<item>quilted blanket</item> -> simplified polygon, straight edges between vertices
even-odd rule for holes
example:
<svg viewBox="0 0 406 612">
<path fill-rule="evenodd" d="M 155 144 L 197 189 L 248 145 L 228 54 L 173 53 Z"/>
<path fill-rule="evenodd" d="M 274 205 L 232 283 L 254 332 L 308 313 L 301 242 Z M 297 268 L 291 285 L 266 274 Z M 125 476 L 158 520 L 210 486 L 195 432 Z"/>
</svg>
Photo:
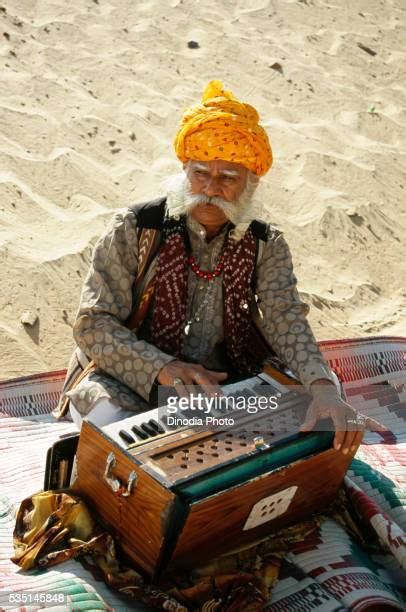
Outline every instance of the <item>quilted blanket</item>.
<svg viewBox="0 0 406 612">
<path fill-rule="evenodd" d="M 367 433 L 346 477 L 346 495 L 371 533 L 368 553 L 335 516 L 325 520 L 303 540 L 293 544 L 281 563 L 278 582 L 273 587 L 267 611 L 330 611 L 380 609 L 406 610 L 406 543 L 404 532 L 406 527 L 405 492 L 406 468 L 406 339 L 389 337 L 372 338 L 320 342 L 320 346 L 330 365 L 342 379 L 349 403 L 386 425 L 389 431 L 384 433 Z M 8 560 L 13 553 L 12 538 L 16 509 L 21 500 L 42 488 L 46 452 L 49 446 L 63 434 L 75 430 L 71 422 L 56 422 L 50 413 L 55 406 L 62 386 L 65 371 L 58 371 L 2 382 L 0 388 L 0 610 L 148 610 L 144 604 L 129 600 L 108 589 L 100 579 L 85 569 L 80 562 L 72 560 L 51 569 L 24 572 Z M 64 598 L 62 605 L 56 597 L 45 602 L 44 595 L 53 593 Z M 213 604 L 210 610 L 229 609 Z"/>
</svg>

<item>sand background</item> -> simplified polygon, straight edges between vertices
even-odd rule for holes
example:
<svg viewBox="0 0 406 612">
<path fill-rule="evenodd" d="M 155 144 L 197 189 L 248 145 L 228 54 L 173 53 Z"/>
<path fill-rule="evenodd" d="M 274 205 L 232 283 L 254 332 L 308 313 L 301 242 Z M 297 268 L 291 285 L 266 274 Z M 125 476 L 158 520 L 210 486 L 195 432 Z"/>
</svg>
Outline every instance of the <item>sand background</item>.
<svg viewBox="0 0 406 612">
<path fill-rule="evenodd" d="M 290 243 L 302 296 L 312 305 L 310 320 L 318 339 L 388 334 L 401 336 L 406 330 L 405 253 L 406 122 L 405 45 L 406 6 L 403 0 L 207 0 L 203 2 L 182 0 L 0 0 L 0 379 L 65 367 L 73 344 L 71 329 L 92 247 L 115 209 L 162 194 L 161 179 L 180 168 L 171 145 L 182 110 L 199 99 L 205 82 L 218 77 L 239 97 L 257 107 L 270 136 L 276 162 L 262 183 L 270 220 L 284 230 Z M 23 325 L 19 319 L 26 309 L 39 318 L 34 326 Z M 188 41 L 197 41 L 199 48 L 189 48 Z"/>
</svg>

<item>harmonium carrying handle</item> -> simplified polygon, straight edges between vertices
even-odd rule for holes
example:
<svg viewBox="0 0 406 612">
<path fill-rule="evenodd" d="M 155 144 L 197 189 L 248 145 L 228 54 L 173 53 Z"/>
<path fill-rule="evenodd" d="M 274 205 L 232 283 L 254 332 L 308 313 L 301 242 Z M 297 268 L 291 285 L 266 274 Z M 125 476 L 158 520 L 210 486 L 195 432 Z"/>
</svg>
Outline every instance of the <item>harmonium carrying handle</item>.
<svg viewBox="0 0 406 612">
<path fill-rule="evenodd" d="M 106 463 L 103 479 L 110 487 L 115 494 L 122 497 L 129 497 L 137 480 L 137 474 L 133 471 L 131 472 L 128 479 L 126 487 L 118 478 L 113 477 L 112 471 L 116 463 L 116 459 L 114 453 L 110 452 L 107 458 Z"/>
</svg>

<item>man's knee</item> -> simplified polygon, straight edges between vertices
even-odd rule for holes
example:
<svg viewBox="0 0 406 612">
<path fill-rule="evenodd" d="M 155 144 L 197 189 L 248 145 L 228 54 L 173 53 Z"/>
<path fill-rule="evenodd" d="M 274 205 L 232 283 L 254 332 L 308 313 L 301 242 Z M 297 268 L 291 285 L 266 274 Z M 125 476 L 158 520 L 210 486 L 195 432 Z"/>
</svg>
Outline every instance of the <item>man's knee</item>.
<svg viewBox="0 0 406 612">
<path fill-rule="evenodd" d="M 97 400 L 85 416 L 81 415 L 71 400 L 70 403 L 70 414 L 73 421 L 80 431 L 84 419 L 100 427 L 102 427 L 106 425 L 126 418 L 133 415 L 134 412 L 124 410 L 114 403 L 111 399 L 105 397 Z"/>
</svg>

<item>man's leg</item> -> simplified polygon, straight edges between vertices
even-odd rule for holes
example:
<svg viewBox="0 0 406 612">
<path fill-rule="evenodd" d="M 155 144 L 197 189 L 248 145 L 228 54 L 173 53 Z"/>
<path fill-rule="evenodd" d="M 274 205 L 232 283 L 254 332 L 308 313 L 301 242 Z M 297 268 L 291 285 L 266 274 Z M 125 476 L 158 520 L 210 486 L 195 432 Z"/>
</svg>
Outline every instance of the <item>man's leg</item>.
<svg viewBox="0 0 406 612">
<path fill-rule="evenodd" d="M 84 418 L 74 406 L 72 401 L 70 401 L 70 414 L 73 421 L 80 431 L 84 419 L 91 422 L 99 427 L 102 427 L 110 423 L 118 421 L 134 415 L 136 412 L 123 410 L 108 398 L 100 398 L 94 405 L 88 414 Z"/>
</svg>

